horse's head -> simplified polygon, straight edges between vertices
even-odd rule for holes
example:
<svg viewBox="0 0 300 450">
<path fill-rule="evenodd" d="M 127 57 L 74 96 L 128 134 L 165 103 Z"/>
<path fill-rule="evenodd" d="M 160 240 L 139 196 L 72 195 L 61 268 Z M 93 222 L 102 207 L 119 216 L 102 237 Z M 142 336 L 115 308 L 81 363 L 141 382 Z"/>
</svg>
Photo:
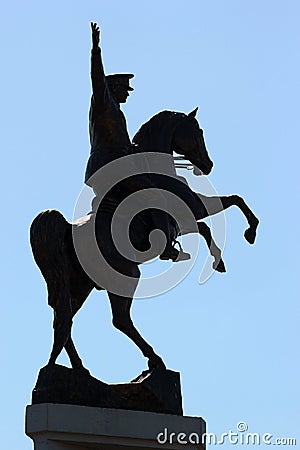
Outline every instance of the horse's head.
<svg viewBox="0 0 300 450">
<path fill-rule="evenodd" d="M 174 132 L 172 142 L 172 149 L 177 153 L 184 156 L 188 160 L 195 166 L 200 169 L 203 174 L 207 175 L 212 171 L 213 163 L 208 154 L 203 135 L 203 131 L 200 127 L 195 117 L 198 109 L 198 107 L 187 115 L 183 115 L 183 119 L 178 124 Z"/>
</svg>

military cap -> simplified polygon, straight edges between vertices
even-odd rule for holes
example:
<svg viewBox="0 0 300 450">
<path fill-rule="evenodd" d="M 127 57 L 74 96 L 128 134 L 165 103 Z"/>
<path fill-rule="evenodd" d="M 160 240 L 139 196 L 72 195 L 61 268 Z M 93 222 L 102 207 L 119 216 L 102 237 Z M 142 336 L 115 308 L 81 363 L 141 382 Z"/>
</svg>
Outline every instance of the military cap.
<svg viewBox="0 0 300 450">
<path fill-rule="evenodd" d="M 115 74 L 107 75 L 106 78 L 108 82 L 109 83 L 122 84 L 126 86 L 129 91 L 133 91 L 134 90 L 129 84 L 129 80 L 134 77 L 134 74 L 128 74 L 122 73 L 124 74 Z"/>
</svg>

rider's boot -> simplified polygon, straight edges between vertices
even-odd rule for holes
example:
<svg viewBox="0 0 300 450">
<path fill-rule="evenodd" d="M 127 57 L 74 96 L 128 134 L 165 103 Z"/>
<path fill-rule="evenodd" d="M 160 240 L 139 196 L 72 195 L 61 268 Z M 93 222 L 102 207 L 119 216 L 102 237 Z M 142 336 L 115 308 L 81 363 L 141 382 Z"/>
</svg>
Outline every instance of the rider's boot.
<svg viewBox="0 0 300 450">
<path fill-rule="evenodd" d="M 175 245 L 177 242 L 178 246 L 179 244 L 180 250 L 177 250 L 172 242 L 173 241 L 169 241 L 166 246 L 164 251 L 163 252 L 160 256 L 161 261 L 162 260 L 167 260 L 171 259 L 173 262 L 177 262 L 189 260 L 192 256 L 188 253 L 183 251 L 182 247 L 178 241 L 175 241 Z"/>
<path fill-rule="evenodd" d="M 166 246 L 163 252 L 160 256 L 160 260 L 170 260 L 170 259 L 174 262 L 185 261 L 190 259 L 191 257 L 189 253 L 184 252 L 179 242 L 174 239 L 173 233 L 171 230 L 168 215 L 165 211 L 159 210 L 154 214 L 153 212 L 152 216 L 153 222 L 156 228 L 162 230 L 167 240 Z M 179 245 L 180 250 L 174 248 L 175 244 Z"/>
</svg>

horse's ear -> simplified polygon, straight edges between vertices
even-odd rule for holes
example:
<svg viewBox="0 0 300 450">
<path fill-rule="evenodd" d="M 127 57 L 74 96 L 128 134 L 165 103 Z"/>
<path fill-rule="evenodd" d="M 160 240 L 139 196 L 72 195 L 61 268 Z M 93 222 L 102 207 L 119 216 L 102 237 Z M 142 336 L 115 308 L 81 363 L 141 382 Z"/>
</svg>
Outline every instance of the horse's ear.
<svg viewBox="0 0 300 450">
<path fill-rule="evenodd" d="M 195 118 L 198 110 L 198 108 L 197 106 L 194 110 L 189 113 L 188 112 L 188 117 L 193 118 Z"/>
</svg>

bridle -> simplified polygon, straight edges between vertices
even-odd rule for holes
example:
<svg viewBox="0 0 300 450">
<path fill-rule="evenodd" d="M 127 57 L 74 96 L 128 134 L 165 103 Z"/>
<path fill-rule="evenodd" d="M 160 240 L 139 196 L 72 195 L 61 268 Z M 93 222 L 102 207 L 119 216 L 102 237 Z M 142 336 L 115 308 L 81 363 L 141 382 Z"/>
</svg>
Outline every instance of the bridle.
<svg viewBox="0 0 300 450">
<path fill-rule="evenodd" d="M 173 157 L 175 168 L 183 168 L 188 170 L 192 170 L 194 167 L 194 165 L 187 160 L 186 159 L 185 157 L 181 156 L 177 156 Z"/>
<path fill-rule="evenodd" d="M 179 156 L 175 156 L 177 157 L 173 157 L 174 163 L 175 168 L 191 170 L 193 170 L 193 174 L 197 176 L 203 175 L 202 174 L 202 173 L 200 169 L 199 169 L 183 157 Z"/>
</svg>

